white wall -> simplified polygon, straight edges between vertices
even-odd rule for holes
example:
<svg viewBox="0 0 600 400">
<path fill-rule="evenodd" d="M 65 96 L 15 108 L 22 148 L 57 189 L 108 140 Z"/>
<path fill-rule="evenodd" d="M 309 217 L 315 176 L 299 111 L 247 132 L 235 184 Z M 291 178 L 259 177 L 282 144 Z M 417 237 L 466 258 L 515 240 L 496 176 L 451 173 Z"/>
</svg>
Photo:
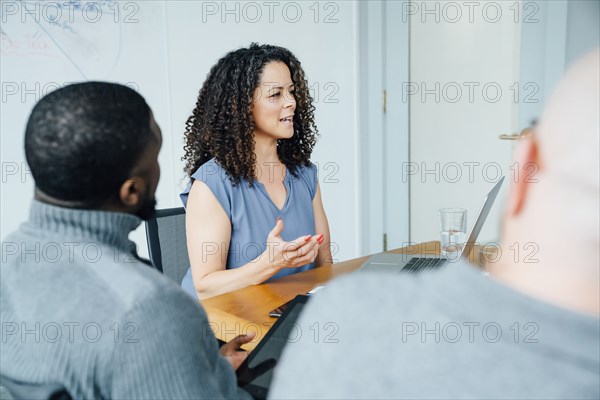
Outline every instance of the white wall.
<svg viewBox="0 0 600 400">
<path fill-rule="evenodd" d="M 358 256 L 358 184 L 355 172 L 357 162 L 357 53 L 357 4 L 353 2 L 277 2 L 277 6 L 270 8 L 259 1 L 249 8 L 244 2 L 152 1 L 148 2 L 102 2 L 101 19 L 92 23 L 96 16 L 91 9 L 74 9 L 74 21 L 69 21 L 69 10 L 63 10 L 59 24 L 51 24 L 49 19 L 57 10 L 42 7 L 28 15 L 21 3 L 9 2 L 18 9 L 2 7 L 2 58 L 1 62 L 2 98 L 1 138 L 2 151 L 1 238 L 5 236 L 26 219 L 33 192 L 33 181 L 24 164 L 23 141 L 24 129 L 30 108 L 46 92 L 65 83 L 90 79 L 128 82 L 142 93 L 150 104 L 163 131 L 164 143 L 159 159 L 163 173 L 157 192 L 159 208 L 180 206 L 178 194 L 185 183 L 182 163 L 184 122 L 193 109 L 199 89 L 210 67 L 227 52 L 254 41 L 284 46 L 292 50 L 301 61 L 314 90 L 317 123 L 321 136 L 312 159 L 319 164 L 323 200 L 330 222 L 333 240 L 337 245 L 335 258 L 341 260 Z M 131 236 L 139 244 L 140 254 L 147 254 L 143 226 Z"/>
<path fill-rule="evenodd" d="M 24 162 L 23 143 L 24 127 L 31 107 L 45 92 L 69 82 L 93 79 L 130 83 L 145 96 L 163 130 L 164 144 L 160 156 L 162 175 L 157 194 L 160 208 L 180 206 L 178 194 L 184 184 L 182 152 L 184 122 L 193 108 L 200 87 L 211 65 L 228 51 L 255 41 L 289 47 L 300 59 L 314 88 L 317 121 L 321 136 L 312 159 L 320 165 L 323 196 L 337 250 L 336 259 L 344 260 L 381 246 L 380 231 L 385 228 L 379 213 L 372 213 L 373 204 L 380 204 L 379 191 L 365 193 L 365 188 L 381 186 L 364 173 L 370 165 L 361 165 L 364 134 L 377 143 L 381 132 L 360 130 L 365 117 L 365 105 L 359 107 L 367 90 L 358 83 L 382 80 L 370 72 L 369 80 L 359 80 L 361 54 L 379 54 L 382 48 L 403 50 L 393 42 L 406 39 L 402 36 L 385 38 L 387 44 L 365 41 L 368 47 L 359 52 L 361 34 L 373 40 L 374 26 L 359 26 L 359 3 L 355 1 L 280 1 L 271 9 L 262 2 L 163 1 L 141 2 L 103 2 L 99 21 L 92 9 L 75 9 L 73 22 L 66 10 L 55 25 L 48 20 L 56 11 L 31 1 L 28 14 L 20 2 L 1 2 L 2 29 L 0 72 L 2 90 L 0 129 L 2 168 L 0 237 L 4 237 L 26 219 L 34 184 Z M 531 94 L 520 81 L 516 102 L 514 97 L 520 71 L 535 71 L 519 60 L 522 22 L 527 19 L 550 23 L 542 6 L 536 11 L 530 2 L 461 2 L 414 2 L 388 3 L 386 10 L 395 10 L 387 25 L 410 19 L 410 76 L 407 82 L 390 74 L 388 92 L 401 84 L 402 103 L 410 102 L 410 167 L 415 174 L 405 170 L 401 178 L 410 180 L 410 241 L 417 242 L 438 239 L 438 207 L 455 206 L 468 208 L 470 227 L 483 198 L 495 179 L 497 165 L 511 181 L 510 158 L 512 143 L 499 141 L 498 134 L 517 132 L 526 94 Z M 480 237 L 481 241 L 497 239 L 506 183 Z M 598 31 L 597 20 L 577 27 L 567 26 L 567 46 Z M 569 7 L 569 22 L 581 14 L 583 6 L 597 8 L 597 4 L 578 2 L 578 8 Z M 141 254 L 147 253 L 143 227 L 131 236 L 139 245 Z M 375 95 L 366 99 L 372 109 L 380 109 L 380 99 Z M 458 164 L 461 178 L 451 183 L 455 170 L 452 161 Z M 526 79 L 541 86 L 543 78 L 533 74 Z M 380 2 L 368 2 L 370 11 L 382 9 Z M 374 243 L 367 243 L 360 233 L 365 228 Z M 497 102 L 492 102 L 496 86 L 503 91 Z M 389 97 L 388 107 L 398 104 L 398 98 Z M 543 89 L 532 98 L 542 102 Z M 473 183 L 469 178 L 469 163 L 472 167 Z M 435 91 L 422 97 L 423 89 Z M 456 99 L 456 86 L 463 92 Z M 468 84 L 474 89 L 472 102 Z M 371 162 L 380 162 L 371 153 Z M 571 53 L 581 50 L 574 45 Z M 496 5 L 502 8 L 498 17 Z"/>
<path fill-rule="evenodd" d="M 574 0 L 556 0 L 551 2 L 538 0 L 526 2 L 529 14 L 536 12 L 530 19 L 534 19 L 536 23 L 524 23 L 522 26 L 520 82 L 535 82 L 536 97 L 542 101 L 536 102 L 520 102 L 519 107 L 519 129 L 530 126 L 532 121 L 539 119 L 545 102 L 550 96 L 565 70 L 570 64 L 594 48 L 600 46 L 600 1 Z"/>
<path fill-rule="evenodd" d="M 577 58 L 581 57 L 592 49 L 600 45 L 600 1 L 596 0 L 591 1 L 585 0 L 570 0 L 568 3 L 568 16 L 567 29 L 566 52 L 565 60 L 567 64 L 574 62 Z"/>
<path fill-rule="evenodd" d="M 312 3 L 285 2 L 273 12 L 273 23 L 269 23 L 267 8 L 263 9 L 263 23 L 256 25 L 241 19 L 237 24 L 232 15 L 220 14 L 206 16 L 206 23 L 197 24 L 198 16 L 202 14 L 203 5 L 184 1 L 172 5 L 170 1 L 167 13 L 168 34 L 171 45 L 167 56 L 170 61 L 170 66 L 172 117 L 169 128 L 175 135 L 177 143 L 181 143 L 184 122 L 193 109 L 200 85 L 212 64 L 229 50 L 248 45 L 250 41 L 280 45 L 291 49 L 302 63 L 314 92 L 317 123 L 321 136 L 314 153 L 313 161 L 318 163 L 324 202 L 332 230 L 332 237 L 339 249 L 335 258 L 342 259 L 352 258 L 358 255 L 353 245 L 356 234 L 356 222 L 353 217 L 358 206 L 355 193 L 357 181 L 353 168 L 356 162 L 355 147 L 357 128 L 354 119 L 347 117 L 354 115 L 356 104 L 355 84 L 356 78 L 355 5 L 350 2 L 337 4 L 339 8 L 320 6 L 319 23 L 314 23 L 316 15 Z M 289 4 L 288 18 L 294 17 L 296 8 L 302 12 L 302 17 L 298 23 L 286 22 L 284 9 L 285 4 Z M 182 162 L 175 170 L 175 185 L 184 186 L 181 176 Z M 324 19 L 330 15 L 339 22 L 324 23 Z"/>
</svg>

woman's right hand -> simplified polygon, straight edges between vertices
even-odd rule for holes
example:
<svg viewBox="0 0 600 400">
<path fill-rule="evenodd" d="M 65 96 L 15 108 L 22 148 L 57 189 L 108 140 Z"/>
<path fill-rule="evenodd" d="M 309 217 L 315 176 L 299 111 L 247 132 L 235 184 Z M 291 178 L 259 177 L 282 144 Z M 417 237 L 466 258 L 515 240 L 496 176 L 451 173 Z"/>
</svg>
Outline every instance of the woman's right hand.
<svg viewBox="0 0 600 400">
<path fill-rule="evenodd" d="M 324 234 L 319 234 L 314 237 L 310 235 L 300 237 L 290 242 L 284 241 L 280 236 L 284 226 L 283 222 L 279 217 L 275 226 L 268 236 L 266 243 L 266 248 L 261 257 L 266 263 L 277 271 L 284 268 L 297 268 L 305 265 L 314 262 L 318 254 L 319 247 L 324 238 Z"/>
</svg>

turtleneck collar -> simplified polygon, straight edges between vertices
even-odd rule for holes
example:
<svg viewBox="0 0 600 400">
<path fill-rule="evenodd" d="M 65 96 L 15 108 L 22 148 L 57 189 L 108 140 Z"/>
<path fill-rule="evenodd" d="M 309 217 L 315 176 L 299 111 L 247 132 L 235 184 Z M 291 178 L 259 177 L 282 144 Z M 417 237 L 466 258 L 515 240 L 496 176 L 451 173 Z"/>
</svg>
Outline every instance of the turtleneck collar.
<svg viewBox="0 0 600 400">
<path fill-rule="evenodd" d="M 60 207 L 41 202 L 37 200 L 33 200 L 27 225 L 36 230 L 42 230 L 60 235 L 67 239 L 88 240 L 114 247 L 127 252 L 135 251 L 135 244 L 128 238 L 129 234 L 141 224 L 141 219 L 131 214 L 94 210 L 86 210 Z"/>
</svg>

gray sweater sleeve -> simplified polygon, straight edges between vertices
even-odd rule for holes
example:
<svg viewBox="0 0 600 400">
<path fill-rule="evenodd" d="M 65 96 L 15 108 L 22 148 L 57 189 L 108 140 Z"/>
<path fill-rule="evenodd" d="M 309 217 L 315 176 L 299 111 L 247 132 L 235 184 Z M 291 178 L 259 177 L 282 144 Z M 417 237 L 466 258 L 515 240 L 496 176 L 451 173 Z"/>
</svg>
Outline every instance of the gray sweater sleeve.
<svg viewBox="0 0 600 400">
<path fill-rule="evenodd" d="M 114 348 L 109 385 L 111 392 L 108 397 L 116 399 L 215 398 L 251 398 L 248 394 L 237 387 L 236 376 L 228 362 L 218 354 L 217 342 L 210 328 L 204 311 L 176 286 L 161 293 L 154 291 L 146 296 L 144 300 L 133 306 L 123 319 L 118 340 Z"/>
</svg>

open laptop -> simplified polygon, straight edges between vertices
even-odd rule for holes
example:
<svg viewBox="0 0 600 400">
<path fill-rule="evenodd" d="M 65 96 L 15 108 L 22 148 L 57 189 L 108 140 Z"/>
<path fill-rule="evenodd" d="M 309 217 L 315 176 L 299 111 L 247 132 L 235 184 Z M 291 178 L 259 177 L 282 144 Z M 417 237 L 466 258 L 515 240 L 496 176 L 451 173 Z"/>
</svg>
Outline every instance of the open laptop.
<svg viewBox="0 0 600 400">
<path fill-rule="evenodd" d="M 296 322 L 301 312 L 309 299 L 309 296 L 302 295 L 298 295 L 288 304 L 285 310 L 258 345 L 248 356 L 236 372 L 238 379 L 238 385 L 248 392 L 256 399 L 262 399 L 266 398 L 273 376 L 273 371 L 290 336 L 298 335 Z"/>
<path fill-rule="evenodd" d="M 438 269 L 445 265 L 450 259 L 432 255 L 425 255 L 416 257 L 406 254 L 391 254 L 381 253 L 371 257 L 357 270 L 362 272 L 367 271 L 389 271 L 418 272 L 427 269 Z M 460 259 L 467 259 L 471 250 L 475 242 L 491 209 L 504 180 L 503 176 L 494 186 L 485 198 L 474 225 L 460 254 Z"/>
</svg>

